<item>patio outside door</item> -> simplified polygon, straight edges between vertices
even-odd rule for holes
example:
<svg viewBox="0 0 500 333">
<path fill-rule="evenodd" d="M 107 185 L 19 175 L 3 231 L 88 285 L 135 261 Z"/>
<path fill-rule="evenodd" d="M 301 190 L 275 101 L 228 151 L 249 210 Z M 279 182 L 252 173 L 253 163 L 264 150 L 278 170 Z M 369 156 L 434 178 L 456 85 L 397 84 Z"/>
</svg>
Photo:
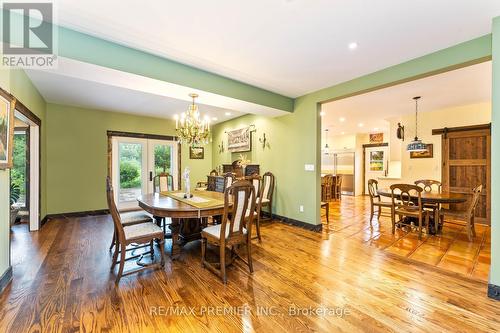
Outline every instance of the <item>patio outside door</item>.
<svg viewBox="0 0 500 333">
<path fill-rule="evenodd" d="M 134 209 L 138 207 L 136 198 L 142 194 L 153 192 L 153 180 L 156 175 L 160 173 L 165 172 L 172 174 L 174 179 L 174 188 L 178 188 L 178 146 L 175 141 L 159 140 L 125 137 L 113 137 L 112 142 L 112 160 L 113 186 L 115 190 L 115 201 L 120 210 Z"/>
</svg>

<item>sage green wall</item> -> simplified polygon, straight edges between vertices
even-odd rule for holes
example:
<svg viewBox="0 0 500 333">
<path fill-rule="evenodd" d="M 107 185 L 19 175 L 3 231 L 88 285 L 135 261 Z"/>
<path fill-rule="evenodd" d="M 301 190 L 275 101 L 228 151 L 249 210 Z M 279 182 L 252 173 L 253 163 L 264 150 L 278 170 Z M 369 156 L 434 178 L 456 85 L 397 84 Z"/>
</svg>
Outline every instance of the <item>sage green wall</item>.
<svg viewBox="0 0 500 333">
<path fill-rule="evenodd" d="M 491 260 L 490 283 L 500 287 L 500 207 L 497 205 L 500 200 L 500 156 L 498 153 L 500 150 L 500 17 L 496 17 L 493 21 L 492 33 L 493 37 L 492 42 L 492 64 L 493 68 L 492 109 L 492 127 L 491 150 L 493 153 L 491 159 L 491 202 L 493 203 L 491 209 Z"/>
<path fill-rule="evenodd" d="M 47 169 L 47 208 L 48 214 L 94 210 L 107 208 L 104 185 L 107 172 L 107 130 L 132 132 L 165 135 L 175 135 L 174 123 L 170 120 L 96 110 L 53 104 L 47 104 L 47 158 L 48 162 Z M 211 148 L 209 144 L 206 148 L 204 160 L 189 160 L 188 147 L 182 145 L 181 152 L 181 162 L 182 168 L 189 165 L 192 171 L 192 183 L 202 180 L 206 180 L 206 176 L 211 169 Z"/>
<path fill-rule="evenodd" d="M 312 224 L 318 224 L 320 220 L 316 218 L 315 199 L 311 192 L 315 185 L 315 172 L 304 171 L 304 163 L 315 164 L 315 156 L 313 140 L 319 124 L 307 111 L 302 110 L 289 115 L 273 118 L 250 115 L 243 116 L 214 126 L 213 135 L 212 159 L 214 167 L 238 159 L 239 153 L 231 153 L 227 151 L 227 135 L 223 132 L 230 129 L 235 129 L 251 125 L 255 125 L 257 131 L 252 133 L 252 152 L 243 153 L 254 163 L 260 164 L 261 172 L 271 171 L 276 176 L 276 185 L 274 197 L 274 210 L 276 214 Z M 258 139 L 265 134 L 270 146 L 263 149 Z M 218 145 L 224 141 L 225 153 L 219 153 Z M 299 211 L 299 205 L 304 205 L 304 212 Z"/>
<path fill-rule="evenodd" d="M 5 90 L 12 94 L 42 120 L 42 129 L 44 125 L 46 109 L 46 105 L 44 100 L 23 71 L 19 69 L 11 70 L 12 69 L 0 68 L 0 86 Z M 9 211 L 10 179 L 8 170 L 0 170 L 0 276 L 4 274 L 10 263 L 9 258 L 10 254 L 9 243 L 10 231 Z M 41 189 L 42 193 L 41 210 L 42 219 L 46 213 L 46 203 L 44 194 L 44 190 L 46 185 L 46 178 L 44 172 L 46 160 L 42 155 L 41 165 L 42 169 L 41 179 L 42 185 Z M 45 138 L 43 130 L 42 130 L 41 149 L 43 150 L 45 146 Z"/>
</svg>

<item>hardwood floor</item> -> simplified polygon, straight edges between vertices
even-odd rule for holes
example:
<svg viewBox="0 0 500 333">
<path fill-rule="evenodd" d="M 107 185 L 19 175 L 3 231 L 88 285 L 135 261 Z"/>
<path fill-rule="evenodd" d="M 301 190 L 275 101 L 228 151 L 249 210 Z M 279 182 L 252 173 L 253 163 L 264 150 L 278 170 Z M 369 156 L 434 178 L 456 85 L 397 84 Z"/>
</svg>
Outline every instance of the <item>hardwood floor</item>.
<svg viewBox="0 0 500 333">
<path fill-rule="evenodd" d="M 367 246 L 371 246 L 410 259 L 464 275 L 484 282 L 488 282 L 491 252 L 491 234 L 490 227 L 476 223 L 477 234 L 472 243 L 468 241 L 466 230 L 463 225 L 445 223 L 442 234 L 437 236 L 424 234 L 420 241 L 416 232 L 412 232 L 407 228 L 403 230 L 397 229 L 394 236 L 391 230 L 392 225 L 389 215 L 382 216 L 379 222 L 375 216 L 372 222 L 373 228 L 369 224 L 370 210 L 370 203 L 368 197 L 359 196 L 355 197 L 343 196 L 342 201 L 330 202 L 329 217 L 330 223 L 327 227 L 324 217 L 324 230 L 336 236 L 357 241 Z M 391 214 L 388 209 L 382 210 L 386 214 Z"/>
<path fill-rule="evenodd" d="M 112 233 L 112 223 L 108 216 L 51 220 L 38 233 L 28 233 L 24 226 L 15 226 L 12 236 L 14 281 L 0 297 L 0 332 L 199 332 L 208 331 L 231 332 L 333 332 L 442 331 L 457 332 L 492 332 L 500 329 L 500 302 L 487 299 L 485 283 L 453 273 L 448 273 L 423 264 L 409 264 L 407 259 L 362 243 L 363 233 L 347 238 L 340 234 L 316 233 L 275 222 L 262 225 L 262 244 L 254 243 L 254 273 L 250 274 L 245 266 L 238 262 L 228 269 L 228 284 L 224 285 L 218 277 L 200 266 L 200 241 L 190 243 L 184 248 L 178 261 L 168 259 L 164 269 L 124 277 L 117 287 L 114 283 L 114 276 L 109 270 L 111 259 L 108 248 Z M 328 314 L 310 313 L 321 306 Z"/>
</svg>

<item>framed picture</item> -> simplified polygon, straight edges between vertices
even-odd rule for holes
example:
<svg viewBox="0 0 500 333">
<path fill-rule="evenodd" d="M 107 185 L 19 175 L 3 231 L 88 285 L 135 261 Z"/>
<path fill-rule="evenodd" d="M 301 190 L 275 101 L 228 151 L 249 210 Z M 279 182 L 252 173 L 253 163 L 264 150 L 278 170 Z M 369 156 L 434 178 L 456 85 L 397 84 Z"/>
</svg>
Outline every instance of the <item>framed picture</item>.
<svg viewBox="0 0 500 333">
<path fill-rule="evenodd" d="M 14 136 L 14 115 L 15 101 L 2 93 L 0 96 L 0 169 L 7 169 L 12 167 L 13 138 Z"/>
<path fill-rule="evenodd" d="M 427 151 L 419 152 L 410 152 L 410 158 L 433 158 L 433 144 L 426 144 L 427 148 Z"/>
<path fill-rule="evenodd" d="M 232 130 L 227 132 L 228 138 L 228 144 L 227 149 L 231 152 L 242 152 L 251 151 L 251 134 L 250 127 L 246 127 L 240 129 Z"/>
<path fill-rule="evenodd" d="M 369 142 L 372 143 L 382 143 L 383 141 L 383 133 L 372 133 L 374 134 L 369 134 Z"/>
<path fill-rule="evenodd" d="M 190 159 L 204 159 L 204 147 L 190 147 L 189 153 L 190 157 Z"/>
</svg>

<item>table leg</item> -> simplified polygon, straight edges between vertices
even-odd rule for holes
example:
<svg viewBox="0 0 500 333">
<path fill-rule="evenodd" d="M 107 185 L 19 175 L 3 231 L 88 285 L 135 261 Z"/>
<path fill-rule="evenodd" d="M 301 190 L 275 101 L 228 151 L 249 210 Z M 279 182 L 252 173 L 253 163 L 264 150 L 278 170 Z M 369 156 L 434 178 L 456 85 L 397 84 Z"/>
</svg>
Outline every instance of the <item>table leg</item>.
<svg viewBox="0 0 500 333">
<path fill-rule="evenodd" d="M 170 230 L 171 230 L 172 240 L 171 255 L 172 259 L 173 259 L 177 258 L 180 253 L 179 235 L 180 223 L 180 219 L 176 218 L 172 218 L 172 222 L 169 226 Z"/>
</svg>

